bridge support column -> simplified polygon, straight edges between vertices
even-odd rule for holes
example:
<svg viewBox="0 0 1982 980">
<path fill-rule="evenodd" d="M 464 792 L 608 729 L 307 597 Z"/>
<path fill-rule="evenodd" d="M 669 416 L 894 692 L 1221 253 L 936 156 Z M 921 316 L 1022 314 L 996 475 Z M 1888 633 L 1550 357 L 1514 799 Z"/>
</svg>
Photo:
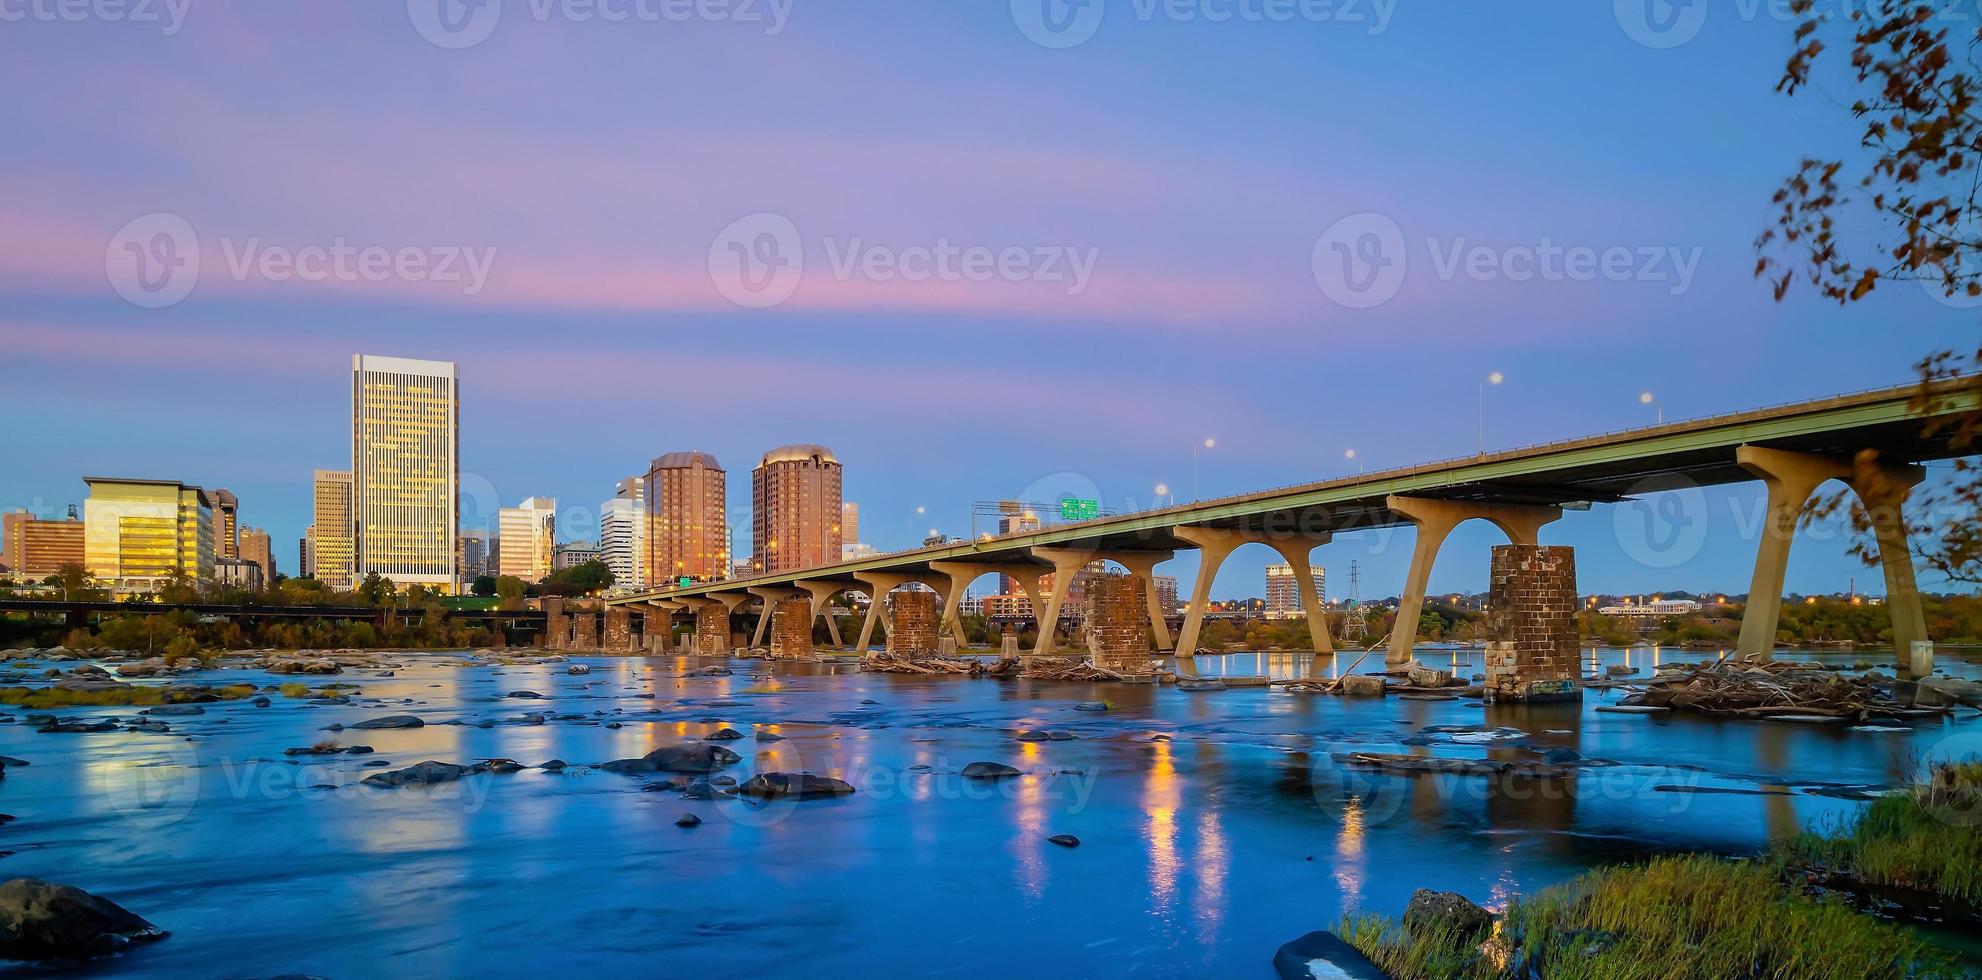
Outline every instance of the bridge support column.
<svg viewBox="0 0 1982 980">
<path fill-rule="evenodd" d="M 1912 489 L 1925 477 L 1919 466 L 1883 464 L 1869 457 L 1852 462 L 1838 457 L 1748 446 L 1737 448 L 1737 462 L 1763 480 L 1767 491 L 1766 513 L 1735 655 L 1770 659 L 1775 645 L 1790 547 L 1804 509 L 1820 485 L 1832 479 L 1844 481 L 1860 499 L 1873 532 L 1885 578 L 1899 675 L 1914 679 L 1932 672 L 1931 647 L 1916 659 L 1913 645 L 1927 638 L 1902 508 Z"/>
<path fill-rule="evenodd" d="M 959 649 L 967 644 L 959 613 L 962 597 L 972 582 L 988 574 L 1010 574 L 1014 567 L 1020 567 L 1020 574 L 1013 576 L 1023 581 L 1029 576 L 1035 591 L 1039 570 L 1031 566 L 1013 566 L 947 561 L 931 561 L 928 566 L 947 584 L 935 586 L 943 598 L 943 622 L 950 630 Z"/>
<path fill-rule="evenodd" d="M 850 583 L 833 581 L 819 582 L 798 582 L 799 587 L 809 594 L 811 599 L 814 622 L 824 615 L 830 642 L 835 649 L 845 646 L 835 622 L 837 618 L 829 614 L 830 601 L 837 593 L 856 587 Z"/>
<path fill-rule="evenodd" d="M 1111 553 L 1097 556 L 1119 563 L 1141 582 L 1145 594 L 1147 614 L 1150 620 L 1150 633 L 1157 651 L 1161 652 L 1172 648 L 1172 641 L 1166 621 L 1167 617 L 1158 598 L 1154 578 L 1154 569 L 1156 565 L 1173 557 L 1175 552 L 1139 552 L 1135 553 Z"/>
<path fill-rule="evenodd" d="M 1045 609 L 1035 611 L 1039 632 L 1032 655 L 1036 658 L 1051 655 L 1055 646 L 1058 621 L 1063 601 L 1074 579 L 1085 566 L 1097 557 L 1094 552 L 1078 549 L 1032 548 L 1032 556 L 1052 564 L 1053 583 L 1045 599 Z"/>
<path fill-rule="evenodd" d="M 1398 496 L 1390 496 L 1385 503 L 1389 510 L 1409 519 L 1415 526 L 1417 535 L 1412 562 L 1391 635 L 1385 665 L 1395 668 L 1411 662 L 1430 572 L 1438 552 L 1451 530 L 1462 522 L 1476 518 L 1487 520 L 1501 529 L 1515 545 L 1537 545 L 1540 527 L 1561 517 L 1561 507 L 1487 503 Z"/>
<path fill-rule="evenodd" d="M 855 578 L 869 597 L 870 603 L 868 611 L 864 618 L 854 652 L 864 654 L 869 650 L 876 624 L 881 616 L 885 615 L 886 596 L 895 589 L 917 579 L 912 575 L 875 572 L 856 573 Z"/>
<path fill-rule="evenodd" d="M 1330 535 L 1257 532 L 1247 530 L 1181 526 L 1172 530 L 1174 535 L 1199 547 L 1200 565 L 1176 649 L 1175 662 L 1180 676 L 1195 676 L 1194 656 L 1215 575 L 1222 563 L 1238 546 L 1256 542 L 1273 548 L 1294 571 L 1302 607 L 1309 626 L 1314 654 L 1306 673 L 1312 678 L 1325 675 L 1324 656 L 1333 654 L 1333 644 L 1318 591 L 1313 587 L 1311 550 L 1330 541 Z"/>
<path fill-rule="evenodd" d="M 1766 508 L 1749 592 L 1736 649 L 1736 656 L 1754 656 L 1771 659 L 1779 621 L 1787 562 L 1794 534 L 1804 508 L 1818 486 L 1831 479 L 1844 479 L 1850 476 L 1849 464 L 1839 458 L 1749 446 L 1737 447 L 1737 463 L 1764 481 L 1766 489 Z"/>
<path fill-rule="evenodd" d="M 728 653 L 734 646 L 730 626 L 732 619 L 741 607 L 753 601 L 755 597 L 743 592 L 720 592 L 710 593 L 705 597 L 723 605 L 723 629 L 722 652 Z"/>
<path fill-rule="evenodd" d="M 1172 529 L 1175 536 L 1199 547 L 1199 568 L 1193 583 L 1191 598 L 1186 608 L 1185 618 L 1174 650 L 1174 663 L 1178 674 L 1183 677 L 1198 677 L 1194 658 L 1213 582 L 1218 569 L 1233 550 L 1249 539 L 1241 532 L 1227 529 L 1182 526 Z"/>
<path fill-rule="evenodd" d="M 774 616 L 776 606 L 779 601 L 803 594 L 800 590 L 778 587 L 767 588 L 759 587 L 750 587 L 746 591 L 760 600 L 761 613 L 755 629 L 751 643 L 751 648 L 758 648 L 764 645 L 767 630 Z"/>
</svg>

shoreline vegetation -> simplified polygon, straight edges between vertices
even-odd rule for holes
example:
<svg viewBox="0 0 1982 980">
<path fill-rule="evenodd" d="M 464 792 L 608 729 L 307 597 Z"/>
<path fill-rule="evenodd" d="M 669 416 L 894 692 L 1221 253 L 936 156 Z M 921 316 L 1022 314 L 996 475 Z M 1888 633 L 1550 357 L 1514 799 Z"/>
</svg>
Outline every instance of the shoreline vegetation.
<svg viewBox="0 0 1982 980">
<path fill-rule="evenodd" d="M 1966 976 L 1949 952 L 1937 949 L 1907 926 L 1911 922 L 1975 927 L 1982 875 L 1982 760 L 1933 765 L 1927 783 L 1876 801 L 1833 833 L 1804 833 L 1750 859 L 1691 854 L 1664 855 L 1639 864 L 1598 868 L 1566 883 L 1513 899 L 1500 915 L 1423 914 L 1416 896 L 1402 923 L 1381 915 L 1351 914 L 1336 925 L 1340 938 L 1396 980 L 1497 980 L 1542 975 L 1554 978 L 1772 977 L 1931 978 Z M 1459 896 L 1432 896 L 1471 909 Z"/>
</svg>

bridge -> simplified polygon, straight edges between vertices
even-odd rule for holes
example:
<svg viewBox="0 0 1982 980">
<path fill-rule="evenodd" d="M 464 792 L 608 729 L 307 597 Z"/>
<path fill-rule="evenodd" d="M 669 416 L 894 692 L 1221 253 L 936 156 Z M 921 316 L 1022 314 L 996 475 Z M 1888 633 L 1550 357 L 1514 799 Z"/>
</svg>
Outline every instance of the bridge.
<svg viewBox="0 0 1982 980">
<path fill-rule="evenodd" d="M 1537 545 L 1539 530 L 1568 509 L 1618 503 L 1674 486 L 1710 486 L 1760 480 L 1767 486 L 1767 509 L 1736 654 L 1768 656 L 1774 645 L 1789 548 L 1802 514 L 1820 483 L 1841 479 L 1862 499 L 1873 518 L 1902 669 L 1913 676 L 1930 670 L 1931 656 L 1914 645 L 1927 637 L 1899 506 L 1925 473 L 1918 463 L 1957 456 L 1945 431 L 1929 436 L 1925 422 L 1975 408 L 1975 399 L 1953 384 L 1939 385 L 1928 398 L 1913 384 L 1468 457 L 881 555 L 812 568 L 651 590 L 609 600 L 613 604 L 673 613 L 720 609 L 726 616 L 754 606 L 759 612 L 752 645 L 761 645 L 772 608 L 791 599 L 807 599 L 815 621 L 840 592 L 860 591 L 871 600 L 854 650 L 867 650 L 886 593 L 914 581 L 939 593 L 942 625 L 964 644 L 958 608 L 967 585 L 986 574 L 1010 574 L 1029 595 L 1039 628 L 1032 656 L 1051 655 L 1068 585 L 1090 561 L 1113 561 L 1141 580 L 1149 600 L 1150 631 L 1160 650 L 1175 651 L 1178 672 L 1188 677 L 1214 577 L 1223 560 L 1243 543 L 1267 544 L 1293 567 L 1318 664 L 1333 651 L 1325 610 L 1311 585 L 1311 553 L 1339 532 L 1371 528 L 1412 526 L 1417 537 L 1385 663 L 1394 667 L 1410 663 L 1430 573 L 1444 539 L 1461 522 L 1481 518 L 1500 528 L 1515 545 Z M 1179 635 L 1173 639 L 1154 597 L 1153 568 L 1182 549 L 1198 549 L 1200 564 Z M 1879 452 L 1878 466 L 1854 470 L 1853 459 L 1864 449 Z M 843 645 L 832 617 L 825 618 L 834 645 Z"/>
</svg>

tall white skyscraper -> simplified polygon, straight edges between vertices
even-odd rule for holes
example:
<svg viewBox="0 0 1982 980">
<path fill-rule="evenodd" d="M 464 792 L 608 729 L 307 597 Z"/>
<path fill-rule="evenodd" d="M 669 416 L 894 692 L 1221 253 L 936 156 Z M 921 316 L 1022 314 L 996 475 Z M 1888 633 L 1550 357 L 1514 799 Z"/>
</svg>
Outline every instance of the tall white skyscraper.
<svg viewBox="0 0 1982 980">
<path fill-rule="evenodd" d="M 1292 566 L 1283 563 L 1266 566 L 1266 590 L 1264 615 L 1268 618 L 1297 618 L 1304 615 L 1300 600 L 1298 579 Z M 1316 563 L 1311 569 L 1311 578 L 1319 601 L 1326 602 L 1325 569 Z"/>
<path fill-rule="evenodd" d="M 644 571 L 646 548 L 644 528 L 646 522 L 645 501 L 630 497 L 616 497 L 602 503 L 600 513 L 600 542 L 601 558 L 613 572 L 615 589 L 637 589 L 645 587 Z"/>
<path fill-rule="evenodd" d="M 354 581 L 376 572 L 400 586 L 417 584 L 452 592 L 461 591 L 457 566 L 458 500 L 458 369 L 455 363 L 368 355 L 353 355 L 353 448 L 352 452 Z"/>
</svg>

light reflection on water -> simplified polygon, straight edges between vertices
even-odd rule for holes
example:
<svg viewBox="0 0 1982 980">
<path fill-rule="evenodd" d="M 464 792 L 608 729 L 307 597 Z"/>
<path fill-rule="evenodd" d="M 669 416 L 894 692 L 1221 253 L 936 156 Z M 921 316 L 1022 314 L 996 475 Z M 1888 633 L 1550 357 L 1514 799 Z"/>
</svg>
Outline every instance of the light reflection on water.
<svg viewBox="0 0 1982 980">
<path fill-rule="evenodd" d="M 1887 784 L 1909 775 L 1920 755 L 1977 726 L 1940 724 L 1879 736 L 1830 727 L 1598 714 L 1618 693 L 1592 691 L 1582 705 L 1496 706 L 1303 696 L 1259 689 L 1190 693 L 1167 688 L 860 674 L 829 666 L 736 662 L 733 678 L 681 678 L 689 658 L 593 659 L 591 675 L 567 676 L 562 665 L 462 670 L 414 657 L 391 678 L 344 676 L 377 702 L 320 707 L 281 697 L 267 710 L 234 703 L 172 721 L 175 735 L 38 735 L 23 725 L 0 726 L 0 752 L 34 762 L 0 782 L 7 872 L 71 882 L 112 897 L 175 932 L 166 942 L 109 965 L 107 973 L 250 974 L 507 974 L 541 968 L 622 972 L 724 970 L 973 975 L 1017 969 L 1081 975 L 1261 973 L 1275 946 L 1353 909 L 1397 914 L 1415 887 L 1457 890 L 1494 904 L 1597 864 L 1673 847 L 1752 852 L 1768 839 L 1847 814 L 1858 804 L 1806 793 L 1811 781 Z M 761 808 L 640 791 L 640 778 L 580 769 L 478 777 L 445 790 L 346 793 L 305 787 L 355 783 L 371 761 L 565 760 L 576 765 L 639 755 L 664 742 L 723 728 L 776 731 L 788 741 L 726 743 L 745 758 L 731 776 L 778 768 L 840 774 L 863 789 L 850 799 Z M 1515 759 L 1513 747 L 1402 743 L 1428 725 L 1519 727 L 1529 743 L 1622 763 L 1557 781 L 1354 777 L 1343 790 L 1315 782 L 1346 749 Z M 378 752 L 299 764 L 281 751 L 329 736 L 327 725 L 410 711 L 428 719 L 426 728 L 338 733 Z M 130 773 L 191 774 L 197 791 L 184 808 L 129 806 Z M 1293 676 L 1312 655 L 1301 651 L 1200 658 L 1205 674 Z M 975 760 L 1013 764 L 1027 775 L 969 789 L 955 771 Z M 1698 795 L 1653 789 L 1687 782 L 1736 788 L 1797 787 L 1792 796 Z M 1424 649 L 1421 660 L 1471 673 L 1479 651 Z M 1594 665 L 1659 663 L 1660 650 L 1598 650 Z M 1023 728 L 1076 732 L 1072 741 L 1018 742 L 1012 734 Z M 1825 655 L 1824 659 L 1891 661 L 1890 652 Z M 1109 712 L 1072 711 L 1075 702 L 1111 699 Z M 1045 842 L 1061 832 L 1082 837 L 1076 850 Z M 1978 667 L 1944 655 L 1951 671 L 1973 677 Z M 672 826 L 683 811 L 704 819 L 693 831 Z M 539 711 L 576 720 L 517 723 Z M 503 698 L 517 689 L 545 693 L 543 701 Z M 1345 650 L 1328 669 L 1344 671 L 1358 653 Z M 1381 669 L 1380 650 L 1357 670 Z"/>
</svg>

